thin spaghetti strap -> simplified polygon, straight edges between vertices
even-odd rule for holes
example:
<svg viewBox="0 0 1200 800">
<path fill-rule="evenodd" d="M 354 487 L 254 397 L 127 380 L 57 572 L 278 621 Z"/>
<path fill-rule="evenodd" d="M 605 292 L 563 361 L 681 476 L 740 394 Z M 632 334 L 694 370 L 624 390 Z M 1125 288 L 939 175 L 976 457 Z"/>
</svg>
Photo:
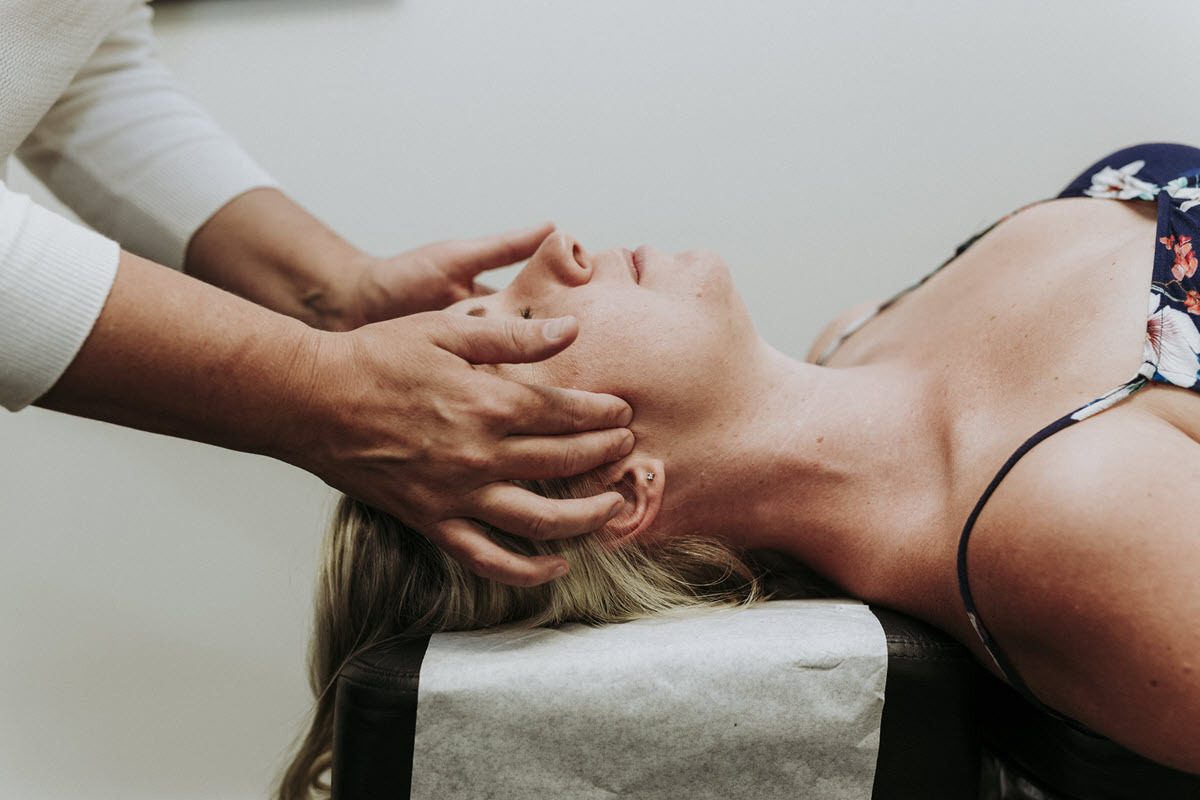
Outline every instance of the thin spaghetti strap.
<svg viewBox="0 0 1200 800">
<path fill-rule="evenodd" d="M 998 486 L 1020 459 L 1037 445 L 1054 434 L 1118 403 L 1145 386 L 1149 380 L 1143 370 L 1130 380 L 1101 397 L 1054 421 L 1023 442 L 1004 464 L 993 478 L 975 505 L 964 526 L 957 551 L 957 571 L 960 594 L 970 623 L 999 670 L 1015 690 L 1041 710 L 1085 732 L 1091 732 L 1087 727 L 1048 706 L 1036 697 L 1021 678 L 998 644 L 989 632 L 980 617 L 970 589 L 967 556 L 969 540 L 978 516 Z"/>
<path fill-rule="evenodd" d="M 844 342 L 870 320 L 883 310 L 891 302 L 890 300 L 870 310 L 854 321 L 837 337 L 815 361 L 815 365 L 822 366 Z"/>
<path fill-rule="evenodd" d="M 919 280 L 897 293 L 847 326 L 816 360 L 815 364 L 822 367 L 841 345 L 868 322 L 884 311 L 904 296 L 917 289 L 964 253 L 974 244 L 1001 223 L 1030 208 L 1057 198 L 1048 198 L 1024 205 L 1011 212 L 990 225 L 985 229 L 975 234 L 956 248 L 954 253 L 934 269 Z"/>
</svg>

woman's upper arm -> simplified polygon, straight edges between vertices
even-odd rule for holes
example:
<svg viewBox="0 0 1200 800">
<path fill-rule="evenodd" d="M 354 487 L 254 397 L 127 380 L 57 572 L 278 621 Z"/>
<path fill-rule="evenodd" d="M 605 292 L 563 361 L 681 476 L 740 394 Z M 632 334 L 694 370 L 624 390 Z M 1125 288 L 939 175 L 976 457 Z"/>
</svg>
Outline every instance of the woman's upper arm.
<svg viewBox="0 0 1200 800">
<path fill-rule="evenodd" d="M 983 619 L 1030 689 L 1042 700 L 1149 758 L 1186 770 L 1200 772 L 1200 625 L 1200 469 L 1200 444 L 1164 422 L 1114 410 L 1062 432 L 1029 453 L 998 489 L 971 539 L 971 587 Z"/>
</svg>

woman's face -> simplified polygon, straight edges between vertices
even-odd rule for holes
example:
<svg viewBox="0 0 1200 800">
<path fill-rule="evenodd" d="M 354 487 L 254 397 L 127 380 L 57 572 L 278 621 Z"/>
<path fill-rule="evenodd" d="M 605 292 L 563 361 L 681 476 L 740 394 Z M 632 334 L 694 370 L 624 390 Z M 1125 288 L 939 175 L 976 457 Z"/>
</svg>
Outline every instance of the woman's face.
<svg viewBox="0 0 1200 800">
<path fill-rule="evenodd" d="M 749 366 L 757 338 L 743 302 L 732 285 L 728 268 L 714 252 L 695 250 L 673 255 L 643 246 L 636 253 L 620 248 L 589 254 L 571 236 L 557 232 L 546 239 L 522 271 L 507 288 L 495 294 L 454 304 L 450 310 L 476 315 L 545 318 L 573 315 L 579 320 L 580 332 L 575 342 L 557 356 L 534 365 L 513 365 L 503 369 L 505 375 L 519 380 L 613 394 L 625 399 L 634 409 L 639 442 L 646 431 L 694 424 L 702 418 L 721 412 L 722 399 L 737 389 L 740 377 Z"/>
</svg>

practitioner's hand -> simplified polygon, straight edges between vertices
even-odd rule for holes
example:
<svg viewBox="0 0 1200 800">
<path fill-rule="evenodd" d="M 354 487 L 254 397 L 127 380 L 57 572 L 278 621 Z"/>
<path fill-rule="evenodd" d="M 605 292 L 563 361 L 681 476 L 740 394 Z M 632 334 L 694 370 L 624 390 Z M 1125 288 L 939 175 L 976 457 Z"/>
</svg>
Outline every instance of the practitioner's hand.
<svg viewBox="0 0 1200 800">
<path fill-rule="evenodd" d="M 369 325 L 346 334 L 313 333 L 318 343 L 314 369 L 306 380 L 312 393 L 300 440 L 288 443 L 287 459 L 323 478 L 331 486 L 402 519 L 478 575 L 515 585 L 537 585 L 566 573 L 567 563 L 562 557 L 522 557 L 493 544 L 472 520 L 479 520 L 515 534 L 540 539 L 569 537 L 597 529 L 619 512 L 623 498 L 616 491 L 582 499 L 550 500 L 514 486 L 509 480 L 554 478 L 578 474 L 625 456 L 633 447 L 630 406 L 617 397 L 513 382 L 471 365 L 530 362 L 546 359 L 572 343 L 579 330 L 574 317 L 540 321 L 485 319 L 439 311 Z"/>
<path fill-rule="evenodd" d="M 491 293 L 491 289 L 476 284 L 475 279 L 481 272 L 506 266 L 528 259 L 554 228 L 553 224 L 545 223 L 534 228 L 466 241 L 446 241 L 424 246 L 389 258 L 367 258 L 357 275 L 354 290 L 347 302 L 346 316 L 355 326 L 426 311 L 439 310 L 451 304 L 476 295 Z"/>
<path fill-rule="evenodd" d="M 527 230 L 467 241 L 445 241 L 386 258 L 371 257 L 337 235 L 275 188 L 259 188 L 238 196 L 215 213 L 193 236 L 186 251 L 185 268 L 193 276 L 323 330 L 342 331 L 414 313 L 441 309 L 452 303 L 491 290 L 474 284 L 480 272 L 527 260 L 555 227 L 549 222 Z"/>
</svg>

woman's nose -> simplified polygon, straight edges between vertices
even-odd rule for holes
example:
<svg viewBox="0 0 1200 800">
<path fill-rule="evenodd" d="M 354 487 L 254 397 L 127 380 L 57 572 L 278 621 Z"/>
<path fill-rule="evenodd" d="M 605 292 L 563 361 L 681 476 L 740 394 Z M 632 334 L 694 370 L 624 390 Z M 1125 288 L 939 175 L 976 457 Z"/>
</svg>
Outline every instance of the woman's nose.
<svg viewBox="0 0 1200 800">
<path fill-rule="evenodd" d="M 555 232 L 544 241 L 533 257 L 532 261 L 540 264 L 555 280 L 570 286 L 584 285 L 591 279 L 592 273 L 591 259 L 575 237 L 561 232 Z"/>
</svg>

